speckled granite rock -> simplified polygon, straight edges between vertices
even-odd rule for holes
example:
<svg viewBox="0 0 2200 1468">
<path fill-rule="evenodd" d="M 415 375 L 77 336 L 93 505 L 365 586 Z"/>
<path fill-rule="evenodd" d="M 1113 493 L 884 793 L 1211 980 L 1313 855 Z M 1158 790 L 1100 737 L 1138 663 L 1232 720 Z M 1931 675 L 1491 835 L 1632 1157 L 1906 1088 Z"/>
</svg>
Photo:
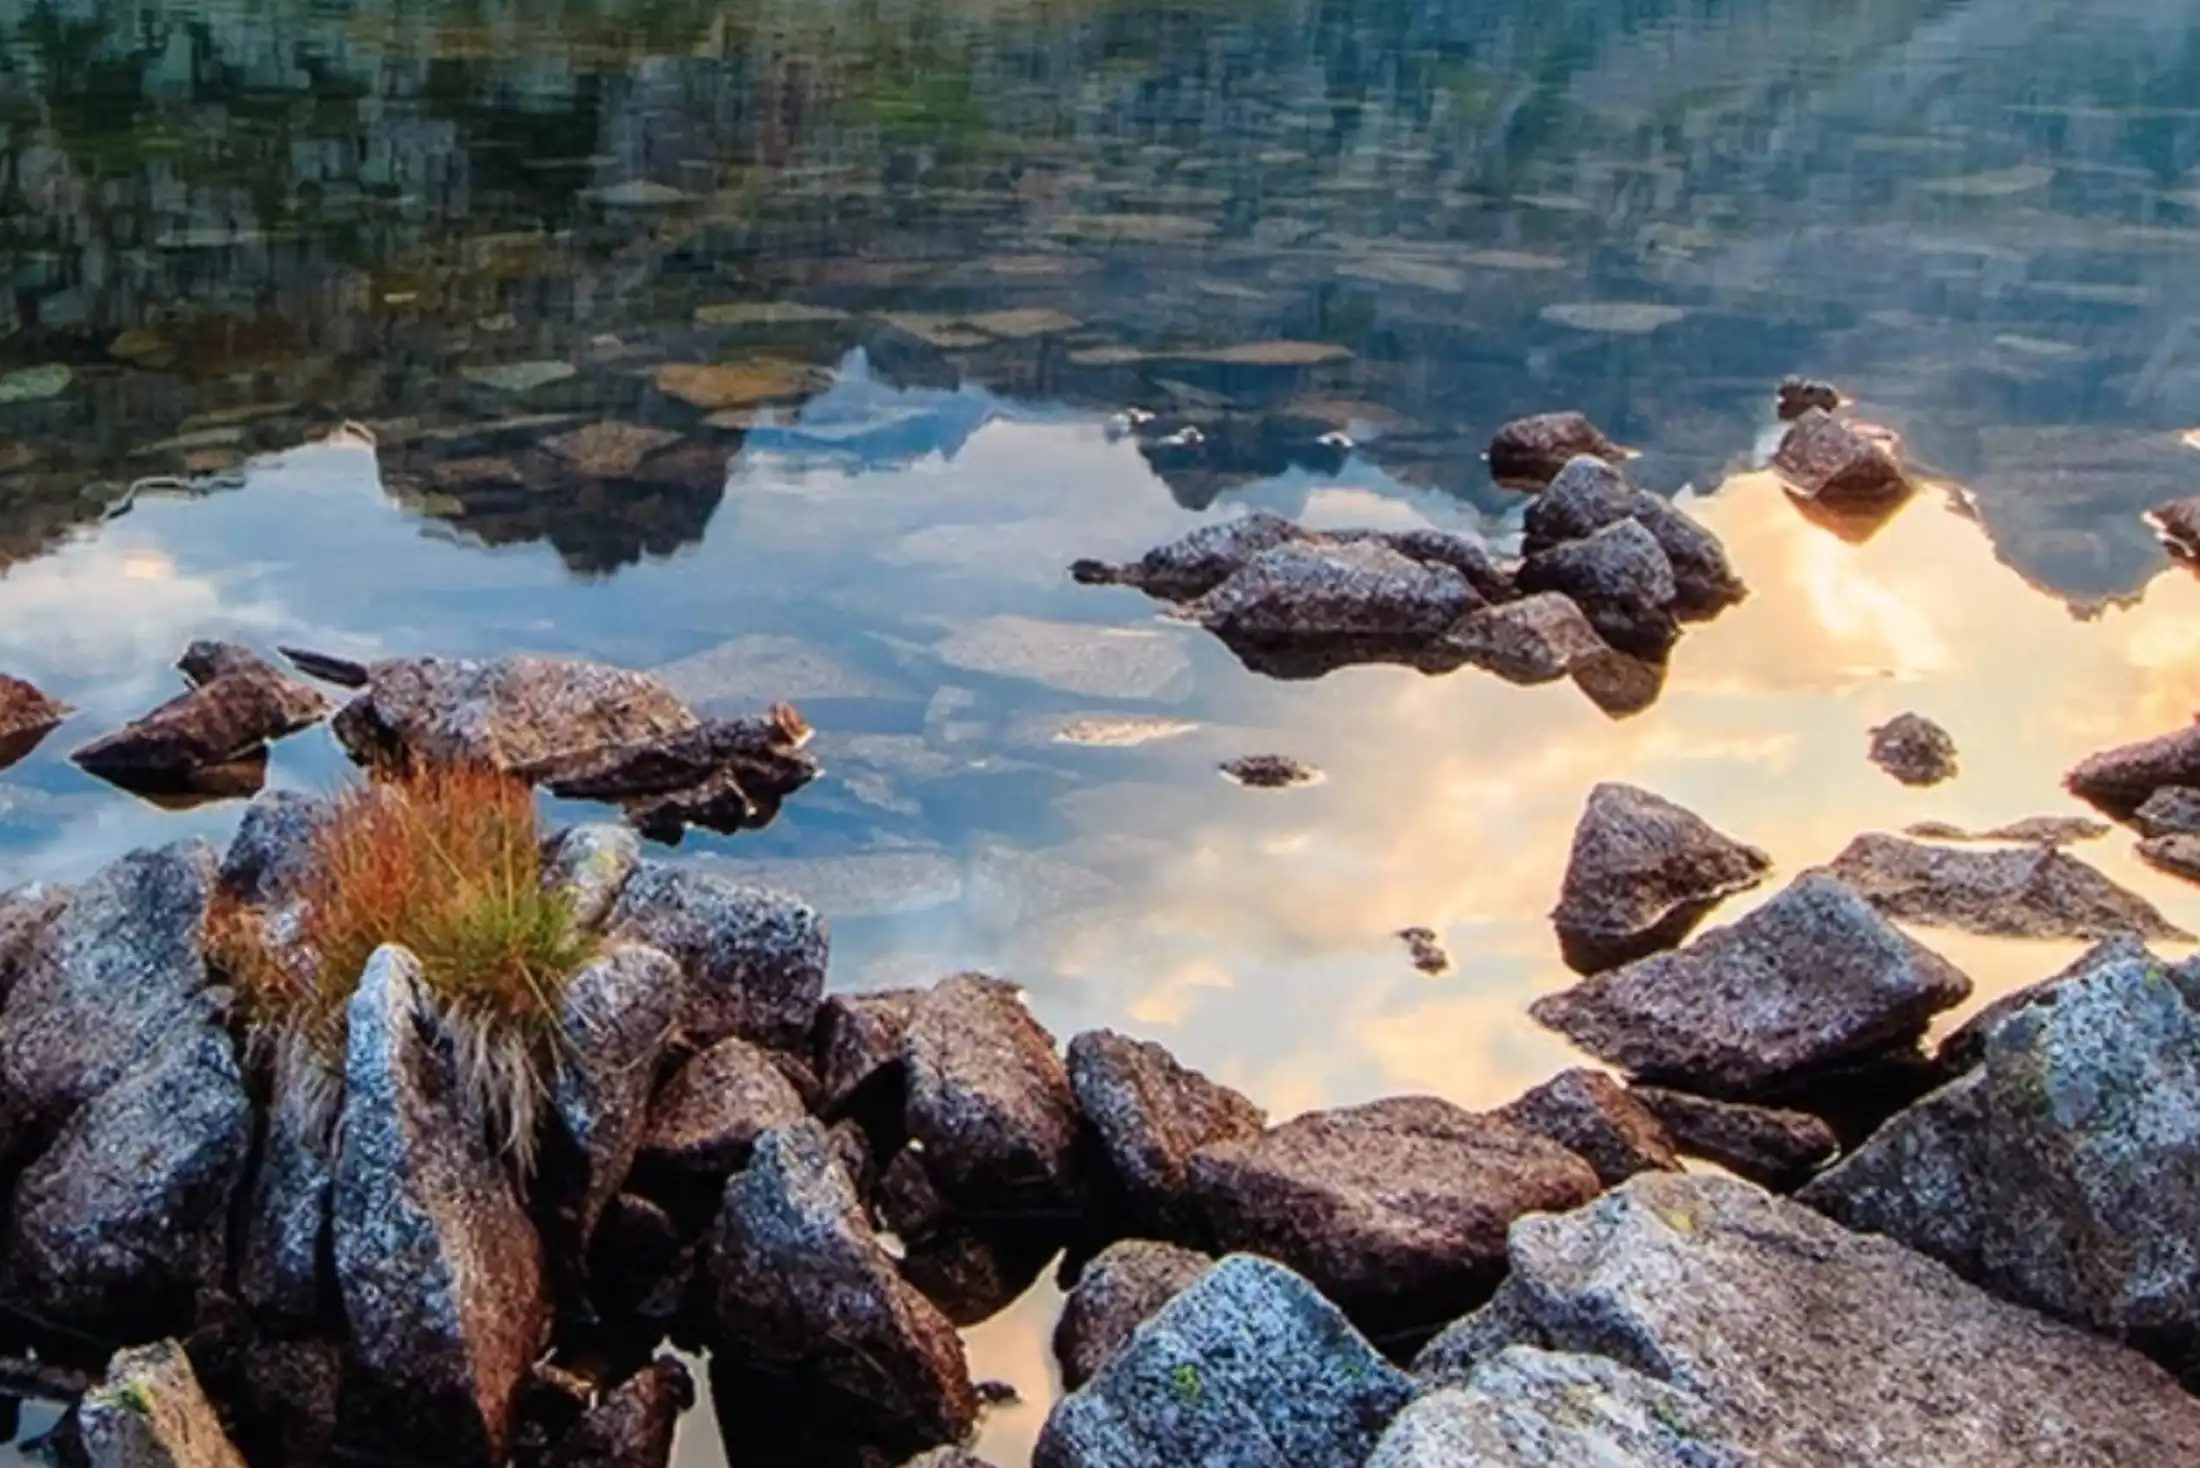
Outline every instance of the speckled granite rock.
<svg viewBox="0 0 2200 1468">
<path fill-rule="evenodd" d="M 1087 1382 L 1130 1337 L 1135 1329 L 1206 1272 L 1214 1262 L 1210 1256 L 1170 1244 L 1144 1240 L 1123 1240 L 1109 1246 L 1087 1264 L 1067 1299 L 1053 1335 L 1053 1346 L 1065 1389 L 1073 1391 Z"/>
<path fill-rule="evenodd" d="M 1772 865 L 1766 853 L 1723 835 L 1694 814 L 1650 791 L 1618 782 L 1601 782 L 1592 789 L 1576 828 L 1560 898 L 1552 916 L 1566 961 L 1579 972 L 1593 973 L 1675 945 L 1721 900 L 1759 885 Z"/>
<path fill-rule="evenodd" d="M 1101 1029 L 1077 1035 L 1068 1048 L 1067 1071 L 1079 1110 L 1097 1133 L 1115 1179 L 1134 1215 L 1146 1221 L 1186 1223 L 1187 1161 L 1197 1149 L 1209 1143 L 1256 1138 L 1266 1126 L 1266 1114 L 1243 1095 L 1181 1064 L 1162 1046 Z"/>
<path fill-rule="evenodd" d="M 627 882 L 610 919 L 611 930 L 662 950 L 678 962 L 687 980 L 682 1025 L 689 1044 L 701 1049 L 733 1035 L 767 1046 L 795 1050 L 806 1044 L 824 986 L 829 937 L 822 919 L 808 903 L 787 895 L 738 883 L 692 867 L 645 861 Z"/>
<path fill-rule="evenodd" d="M 1662 1124 L 1629 1090 L 1601 1071 L 1573 1068 L 1534 1088 L 1498 1111 L 1500 1117 L 1557 1143 L 1587 1161 L 1605 1187 L 1615 1186 L 1643 1170 L 1679 1171 L 1681 1164 L 1672 1139 Z"/>
</svg>

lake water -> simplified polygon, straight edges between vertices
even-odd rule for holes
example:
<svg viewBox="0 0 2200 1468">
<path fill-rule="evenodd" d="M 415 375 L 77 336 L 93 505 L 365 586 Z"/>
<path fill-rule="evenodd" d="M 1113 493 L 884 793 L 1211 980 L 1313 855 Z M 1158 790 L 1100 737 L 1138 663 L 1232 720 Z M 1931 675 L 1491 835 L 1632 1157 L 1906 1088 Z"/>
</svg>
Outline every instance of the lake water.
<svg viewBox="0 0 2200 1468">
<path fill-rule="evenodd" d="M 686 850 L 812 897 L 834 921 L 836 985 L 871 988 L 979 966 L 1018 978 L 1057 1035 L 1107 1024 L 1159 1039 L 1281 1115 L 1410 1089 L 1495 1105 L 1572 1058 L 1524 1010 L 1567 979 L 1547 923 L 1576 815 L 1598 779 L 1644 783 L 1777 856 L 1783 880 L 1871 827 L 2068 812 L 2057 777 L 2085 752 L 2184 724 L 2200 704 L 2200 582 L 2163 559 L 2138 512 L 2199 489 L 2200 101 L 2200 13 L 2166 0 L 1639 3 L 1599 0 L 773 3 L 752 6 L 4 1 L 0 49 L 0 666 L 73 702 L 81 716 L 0 780 L 0 881 L 77 877 L 132 846 L 232 828 L 236 805 L 157 810 L 79 776 L 65 751 L 169 695 L 184 641 L 211 634 L 358 654 L 540 650 L 659 668 L 712 709 L 791 698 L 817 726 L 827 772 L 767 830 Z M 1613 720 L 1573 689 L 1379 667 L 1269 682 L 1132 592 L 1071 586 L 1070 559 L 1130 556 L 1211 516 L 1260 505 L 1322 524 L 1517 530 L 1521 500 L 1490 485 L 1479 451 L 1505 418 L 1578 406 L 1639 453 L 1630 471 L 1717 530 L 1755 595 L 1682 641 L 1654 707 Z M 1799 371 L 1840 381 L 1935 483 L 1870 536 L 1809 523 L 1763 473 L 1775 379 Z M 982 1442 L 1001 1468 L 1022 1463 L 1051 1393 L 1046 1286 L 971 1334 L 974 1369 L 1023 1389 Z M 1907 707 L 1943 722 L 1962 748 L 1961 779 L 1913 792 L 1864 762 L 1866 730 Z M 2076 950 L 1928 934 L 1990 993 L 2055 969 Z M 2198 929 L 2200 890 L 2150 872 L 2121 833 L 2082 853 Z M 1218 762 L 1263 751 L 1314 762 L 1325 782 L 1275 793 L 1226 783 Z M 600 420 L 634 425 L 658 457 L 607 477 L 566 434 Z M 344 766 L 321 730 L 277 750 L 274 782 L 325 787 Z M 1064 742 L 1065 724 L 1099 715 L 1175 721 L 1133 747 Z M 1424 976 L 1394 933 L 1433 928 L 1455 965 Z M 374 429 L 380 449 L 297 447 L 349 418 Z M 708 1414 L 692 1415 L 682 1462 L 720 1462 Z"/>
</svg>

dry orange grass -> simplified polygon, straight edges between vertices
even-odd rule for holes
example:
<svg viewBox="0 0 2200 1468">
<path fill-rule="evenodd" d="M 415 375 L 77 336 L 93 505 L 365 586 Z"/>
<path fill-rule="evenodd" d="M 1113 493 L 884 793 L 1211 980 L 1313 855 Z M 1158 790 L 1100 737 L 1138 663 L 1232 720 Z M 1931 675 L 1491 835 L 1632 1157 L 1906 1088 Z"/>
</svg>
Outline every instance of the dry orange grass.
<svg viewBox="0 0 2200 1468">
<path fill-rule="evenodd" d="M 594 940 L 575 926 L 568 901 L 540 883 L 538 823 L 530 787 L 479 767 L 437 766 L 353 787 L 337 798 L 316 835 L 296 914 L 291 920 L 221 903 L 208 918 L 208 952 L 234 983 L 255 1049 L 278 1070 L 278 1091 L 325 1122 L 332 1117 L 343 1065 L 346 1009 L 370 955 L 385 943 L 400 943 L 416 955 L 452 1046 L 461 1088 L 497 1141 L 527 1163 L 538 1109 L 557 1060 L 558 1004 L 566 979 L 593 955 Z"/>
</svg>

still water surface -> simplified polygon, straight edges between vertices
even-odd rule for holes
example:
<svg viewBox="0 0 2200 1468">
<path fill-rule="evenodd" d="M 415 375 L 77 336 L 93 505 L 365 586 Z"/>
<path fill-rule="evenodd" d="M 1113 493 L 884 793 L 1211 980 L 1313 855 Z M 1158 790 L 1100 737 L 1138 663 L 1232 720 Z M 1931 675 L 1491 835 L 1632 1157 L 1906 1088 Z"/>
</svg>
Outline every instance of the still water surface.
<svg viewBox="0 0 2200 1468">
<path fill-rule="evenodd" d="M 1524 1009 L 1566 978 L 1547 924 L 1575 815 L 1595 780 L 1639 781 L 1774 853 L 1786 874 L 1831 857 L 1856 830 L 1936 818 L 1975 826 L 2068 809 L 2056 777 L 2084 752 L 2182 724 L 2200 704 L 2200 583 L 2162 559 L 2136 512 L 2200 488 L 2200 194 L 2200 17 L 2181 4 L 1544 0 L 852 5 L 131 3 L 0 6 L 0 666 L 72 701 L 80 719 L 0 780 L 0 881 L 77 877 L 133 845 L 229 831 L 235 806 L 159 811 L 80 777 L 65 750 L 172 692 L 174 654 L 201 634 L 365 653 L 541 651 L 661 668 L 710 708 L 792 698 L 818 727 L 828 773 L 766 831 L 687 849 L 815 899 L 834 921 L 836 985 L 920 982 L 972 965 L 1014 975 L 1057 1034 L 1108 1024 L 1160 1039 L 1280 1115 L 1410 1089 L 1488 1106 L 1570 1061 Z M 1478 451 L 1507 416 L 1580 406 L 1641 453 L 1631 469 L 1717 530 L 1756 595 L 1681 643 L 1656 706 L 1613 721 L 1574 690 L 1377 667 L 1272 683 L 1131 592 L 1071 587 L 1070 559 L 1125 557 L 1214 515 L 1260 505 L 1324 524 L 1517 529 L 1519 501 L 1489 485 Z M 1836 378 L 1941 482 L 1860 542 L 1807 523 L 1761 473 L 1773 379 L 1793 370 Z M 1051 1392 L 1046 1287 L 972 1334 L 974 1367 L 1024 1390 L 983 1442 L 1003 1468 L 1023 1460 Z M 1941 720 L 1963 750 L 1957 782 L 1911 792 L 1864 763 L 1865 730 L 1906 707 Z M 2071 949 L 1928 934 L 1989 993 L 2050 971 Z M 544 443 L 606 419 L 659 432 L 642 469 L 575 463 Z M 2200 892 L 2143 868 L 2121 834 L 2082 852 L 2198 930 Z M 1327 772 L 1311 789 L 1253 792 L 1219 778 L 1222 759 L 1288 753 Z M 279 747 L 274 782 L 325 787 L 343 763 L 321 731 Z M 1173 720 L 1127 748 L 1063 742 L 1072 719 Z M 1456 964 L 1424 977 L 1393 933 L 1432 927 Z M 347 417 L 375 428 L 380 450 L 295 447 Z M 715 1433 L 698 1413 L 682 1461 L 719 1462 Z M 185 475 L 184 495 L 124 494 L 148 475 Z"/>
</svg>

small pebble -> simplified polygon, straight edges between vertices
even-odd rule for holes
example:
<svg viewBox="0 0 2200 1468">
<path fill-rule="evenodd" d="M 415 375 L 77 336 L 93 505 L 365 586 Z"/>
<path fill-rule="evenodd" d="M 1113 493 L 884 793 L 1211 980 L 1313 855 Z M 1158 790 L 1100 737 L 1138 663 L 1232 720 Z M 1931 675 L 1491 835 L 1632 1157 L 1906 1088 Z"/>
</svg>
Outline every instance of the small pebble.
<svg viewBox="0 0 2200 1468">
<path fill-rule="evenodd" d="M 1439 975 L 1450 971 L 1451 961 L 1433 929 L 1422 927 L 1409 927 L 1398 931 L 1396 936 L 1405 943 L 1416 969 L 1427 975 Z"/>
<path fill-rule="evenodd" d="M 1277 789 L 1314 784 L 1323 778 L 1321 772 L 1315 767 L 1287 756 L 1270 754 L 1241 757 L 1223 764 L 1220 768 L 1226 777 L 1238 784 L 1257 789 Z"/>
<path fill-rule="evenodd" d="M 1953 739 L 1941 726 L 1915 713 L 1904 713 L 1870 731 L 1869 756 L 1874 763 L 1905 785 L 1922 786 L 1937 784 L 1957 774 L 1957 751 Z"/>
</svg>

